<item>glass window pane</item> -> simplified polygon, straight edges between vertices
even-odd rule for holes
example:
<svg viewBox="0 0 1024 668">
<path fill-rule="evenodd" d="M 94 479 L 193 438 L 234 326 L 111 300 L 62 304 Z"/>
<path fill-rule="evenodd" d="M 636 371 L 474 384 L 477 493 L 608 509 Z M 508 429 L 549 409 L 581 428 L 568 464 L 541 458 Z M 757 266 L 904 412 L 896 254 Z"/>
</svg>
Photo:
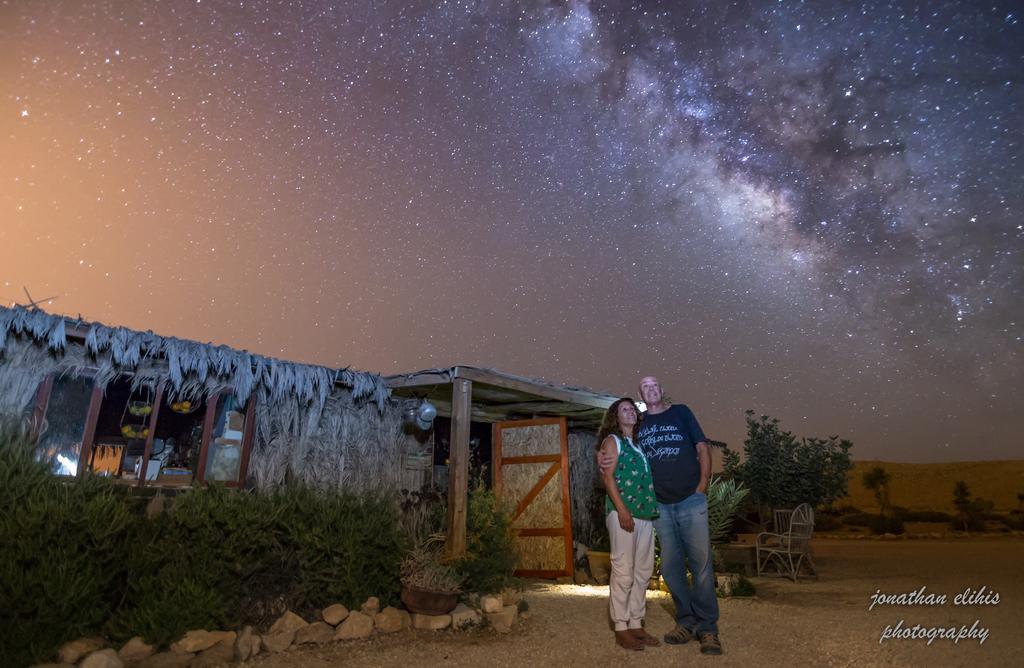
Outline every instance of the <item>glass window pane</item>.
<svg viewBox="0 0 1024 668">
<path fill-rule="evenodd" d="M 93 389 L 93 382 L 91 378 L 67 376 L 59 376 L 54 379 L 52 391 L 48 401 L 41 433 L 37 444 L 36 459 L 49 463 L 53 472 L 59 475 L 77 475 L 87 417 Z"/>
<path fill-rule="evenodd" d="M 243 436 L 245 421 L 245 406 L 240 403 L 233 394 L 221 396 L 218 402 L 217 411 L 207 455 L 205 479 L 211 481 L 233 482 L 238 480 L 240 471 Z"/>
</svg>

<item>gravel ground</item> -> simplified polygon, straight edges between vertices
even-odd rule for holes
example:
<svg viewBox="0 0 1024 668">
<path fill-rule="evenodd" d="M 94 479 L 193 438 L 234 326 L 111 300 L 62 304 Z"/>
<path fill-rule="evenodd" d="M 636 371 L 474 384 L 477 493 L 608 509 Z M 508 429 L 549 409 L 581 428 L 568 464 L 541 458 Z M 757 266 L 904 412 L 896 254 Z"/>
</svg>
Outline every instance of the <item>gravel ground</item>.
<svg viewBox="0 0 1024 668">
<path fill-rule="evenodd" d="M 487 629 L 469 632 L 404 632 L 351 643 L 341 643 L 261 657 L 249 664 L 263 668 L 317 668 L 331 666 L 513 666 L 536 665 L 584 666 L 677 664 L 681 662 L 726 666 L 747 666 L 781 662 L 788 666 L 918 666 L 1018 666 L 1024 646 L 1021 621 L 1024 616 L 1024 578 L 1020 577 L 1024 554 L 1024 540 L 1017 538 L 929 541 L 819 540 L 814 547 L 820 579 L 797 583 L 771 578 L 754 579 L 759 592 L 755 598 L 721 600 L 720 635 L 725 653 L 720 657 L 701 656 L 696 644 L 652 648 L 630 653 L 615 646 L 607 619 L 607 588 L 531 582 L 524 596 L 531 608 L 512 633 L 501 636 Z M 975 620 L 988 631 L 988 640 L 934 641 L 907 639 L 878 642 L 884 628 L 904 619 L 904 627 L 971 627 Z M 869 611 L 872 593 L 895 594 L 916 591 L 924 585 L 927 593 L 947 594 L 946 605 L 918 606 L 880 605 Z M 647 628 L 658 637 L 672 628 L 671 602 L 667 594 L 649 591 Z M 954 605 L 954 596 L 969 587 L 976 590 L 982 586 L 1000 595 L 998 605 Z"/>
</svg>

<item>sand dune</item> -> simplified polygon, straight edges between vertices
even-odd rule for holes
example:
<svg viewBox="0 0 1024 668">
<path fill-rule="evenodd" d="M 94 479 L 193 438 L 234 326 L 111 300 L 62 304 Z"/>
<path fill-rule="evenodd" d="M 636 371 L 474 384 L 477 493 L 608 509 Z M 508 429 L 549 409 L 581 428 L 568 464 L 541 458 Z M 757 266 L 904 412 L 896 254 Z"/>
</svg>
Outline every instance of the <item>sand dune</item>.
<svg viewBox="0 0 1024 668">
<path fill-rule="evenodd" d="M 957 480 L 965 480 L 973 496 L 994 501 L 996 511 L 1005 512 L 1019 507 L 1017 495 L 1024 492 L 1024 460 L 1004 460 L 998 461 L 928 463 L 900 463 L 877 461 L 857 461 L 850 475 L 849 496 L 837 503 L 853 505 L 865 511 L 877 511 L 877 504 L 873 494 L 862 486 L 863 473 L 875 466 L 883 466 L 892 477 L 890 485 L 892 504 L 914 510 L 953 511 L 953 489 Z"/>
</svg>

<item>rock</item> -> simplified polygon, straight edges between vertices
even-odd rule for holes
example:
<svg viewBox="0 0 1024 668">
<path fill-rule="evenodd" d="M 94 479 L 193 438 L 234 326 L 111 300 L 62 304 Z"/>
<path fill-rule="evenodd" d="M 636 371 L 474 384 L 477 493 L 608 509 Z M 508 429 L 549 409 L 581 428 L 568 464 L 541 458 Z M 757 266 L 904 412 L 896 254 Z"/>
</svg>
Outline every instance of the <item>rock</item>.
<svg viewBox="0 0 1024 668">
<path fill-rule="evenodd" d="M 361 605 L 361 612 L 366 615 L 372 617 L 380 612 L 380 602 L 378 598 L 379 597 L 371 596 Z"/>
<path fill-rule="evenodd" d="M 274 623 L 267 633 L 273 634 L 283 631 L 296 631 L 308 624 L 302 617 L 289 610 L 284 613 Z"/>
<path fill-rule="evenodd" d="M 285 630 L 264 634 L 261 639 L 262 647 L 271 653 L 282 652 L 290 647 L 296 635 L 297 630 Z"/>
<path fill-rule="evenodd" d="M 514 605 L 518 603 L 520 597 L 518 591 L 513 587 L 506 587 L 501 593 L 502 602 L 503 606 Z"/>
<path fill-rule="evenodd" d="M 374 616 L 374 624 L 376 629 L 382 633 L 391 633 L 396 632 L 408 627 L 402 613 L 405 612 L 393 607 L 389 606 Z M 405 613 L 406 617 L 409 614 Z"/>
<path fill-rule="evenodd" d="M 512 605 L 502 607 L 501 612 L 486 614 L 486 617 L 491 626 L 499 633 L 507 633 L 511 631 L 512 624 L 514 623 L 517 615 L 517 606 Z"/>
<path fill-rule="evenodd" d="M 232 631 L 220 631 L 192 630 L 185 633 L 185 636 L 178 641 L 171 644 L 170 649 L 172 652 L 184 654 L 201 652 L 224 640 L 230 639 L 233 642 L 237 634 Z"/>
<path fill-rule="evenodd" d="M 337 631 L 334 637 L 335 640 L 349 640 L 369 637 L 373 633 L 374 623 L 373 618 L 361 612 L 353 612 L 337 627 Z"/>
<path fill-rule="evenodd" d="M 69 642 L 59 648 L 58 653 L 58 657 L 61 663 L 75 664 L 83 657 L 105 647 L 106 643 L 102 638 L 88 637 Z"/>
<path fill-rule="evenodd" d="M 153 655 L 137 664 L 138 668 L 182 668 L 188 665 L 196 655 L 192 653 L 179 653 L 167 651 Z"/>
<path fill-rule="evenodd" d="M 718 590 L 722 596 L 731 596 L 733 589 L 739 581 L 739 574 L 722 574 L 716 576 L 716 584 Z"/>
<path fill-rule="evenodd" d="M 247 625 L 239 633 L 234 644 L 234 661 L 239 662 L 243 662 L 249 659 L 252 655 L 252 647 L 253 631 L 252 626 Z"/>
<path fill-rule="evenodd" d="M 344 605 L 338 604 L 334 604 L 322 610 L 321 614 L 324 621 L 332 626 L 336 626 L 346 619 L 349 615 L 349 611 Z"/>
<path fill-rule="evenodd" d="M 554 579 L 555 583 L 563 585 L 568 584 L 573 584 L 574 580 L 573 576 L 561 576 Z"/>
<path fill-rule="evenodd" d="M 30 668 L 75 668 L 74 664 L 64 663 L 47 663 L 43 664 L 33 664 Z"/>
<path fill-rule="evenodd" d="M 119 657 L 126 663 L 134 663 L 139 662 L 153 655 L 155 651 L 155 647 L 145 643 L 142 637 L 136 636 L 128 641 L 118 652 Z"/>
<path fill-rule="evenodd" d="M 480 606 L 484 613 L 499 613 L 504 606 L 501 599 L 499 596 L 491 595 L 481 596 L 480 602 Z"/>
<path fill-rule="evenodd" d="M 312 623 L 298 630 L 295 637 L 294 645 L 313 644 L 325 644 L 333 639 L 335 632 L 335 628 L 329 624 L 321 621 Z"/>
<path fill-rule="evenodd" d="M 440 630 L 446 628 L 452 624 L 452 617 L 450 614 L 438 615 L 428 615 L 416 613 L 412 613 L 411 618 L 412 628 L 424 630 Z"/>
<path fill-rule="evenodd" d="M 254 633 L 251 637 L 250 642 L 250 658 L 256 657 L 260 652 L 263 646 L 262 637 Z"/>
<path fill-rule="evenodd" d="M 190 668 L 202 668 L 208 666 L 215 666 L 233 662 L 235 651 L 234 653 L 235 637 L 230 640 L 224 640 L 198 654 L 198 655 L 189 665 Z"/>
<path fill-rule="evenodd" d="M 88 655 L 79 665 L 80 668 L 124 668 L 124 663 L 118 655 L 116 650 L 109 648 L 99 650 Z"/>
<path fill-rule="evenodd" d="M 482 622 L 482 615 L 480 611 L 469 607 L 464 604 L 459 604 L 451 613 L 452 623 L 452 628 L 459 629 L 476 625 Z"/>
</svg>

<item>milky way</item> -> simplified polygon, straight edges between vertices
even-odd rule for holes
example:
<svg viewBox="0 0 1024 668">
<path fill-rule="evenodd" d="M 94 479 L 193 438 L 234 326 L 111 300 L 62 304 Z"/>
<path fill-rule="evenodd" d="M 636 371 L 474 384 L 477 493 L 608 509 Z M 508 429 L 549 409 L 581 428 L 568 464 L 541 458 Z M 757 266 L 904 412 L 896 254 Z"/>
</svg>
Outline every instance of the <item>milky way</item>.
<svg viewBox="0 0 1024 668">
<path fill-rule="evenodd" d="M 692 406 L 711 437 L 740 444 L 745 408 L 777 416 L 798 435 L 841 435 L 855 441 L 855 458 L 937 460 L 1021 457 L 1024 189 L 1021 170 L 1024 40 L 1019 3 L 692 2 L 608 3 L 229 3 L 0 2 L 0 301 L 57 295 L 50 310 L 311 362 L 391 373 L 464 362 L 619 392 L 631 392 L 640 373 L 659 373 L 671 396 Z"/>
</svg>

